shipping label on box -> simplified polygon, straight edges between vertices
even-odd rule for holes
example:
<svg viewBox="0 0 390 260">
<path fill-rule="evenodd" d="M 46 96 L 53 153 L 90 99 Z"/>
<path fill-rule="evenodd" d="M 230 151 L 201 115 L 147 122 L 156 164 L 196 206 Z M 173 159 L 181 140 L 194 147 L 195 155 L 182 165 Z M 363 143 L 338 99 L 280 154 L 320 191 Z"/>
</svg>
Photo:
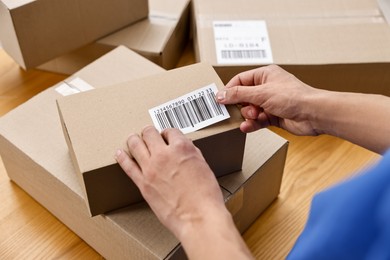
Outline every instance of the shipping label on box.
<svg viewBox="0 0 390 260">
<path fill-rule="evenodd" d="M 217 60 L 218 64 L 231 64 L 235 65 L 240 64 L 269 64 L 273 63 L 272 52 L 265 20 L 257 20 L 251 21 L 241 20 L 239 21 L 213 21 L 214 36 Z"/>
<path fill-rule="evenodd" d="M 117 164 L 113 156 L 115 151 L 119 148 L 127 149 L 126 144 L 127 135 L 131 132 L 139 133 L 145 125 L 152 125 L 153 121 L 149 114 L 149 110 L 167 102 L 173 100 L 199 88 L 214 84 L 218 89 L 224 86 L 211 66 L 204 64 L 195 64 L 138 80 L 116 85 L 108 89 L 97 89 L 58 99 L 57 103 L 65 135 L 75 166 L 78 171 L 86 190 L 89 205 L 92 215 L 100 214 L 142 200 L 139 191 Z M 230 117 L 218 123 L 188 134 L 188 136 L 200 150 L 216 176 L 221 176 L 241 169 L 246 135 L 240 131 L 239 126 L 243 120 L 239 110 L 236 106 L 227 106 Z M 205 99 L 208 89 L 196 93 L 195 99 L 192 95 L 190 100 L 182 100 L 183 104 L 173 102 L 162 108 L 160 116 L 166 127 L 180 123 L 180 120 L 201 125 L 207 120 L 207 116 L 214 115 L 212 110 L 223 109 L 216 103 L 211 103 Z M 179 114 L 179 109 L 187 112 Z M 216 92 L 208 93 L 213 97 Z"/>
<path fill-rule="evenodd" d="M 220 0 L 211 1 L 201 0 L 194 0 L 194 47 L 197 62 L 208 62 L 213 66 L 225 84 L 238 73 L 273 63 L 279 65 L 306 83 L 314 87 L 338 91 L 373 93 L 389 95 L 390 73 L 386 73 L 390 68 L 390 27 L 386 22 L 376 0 L 342 1 L 310 1 L 304 0 L 296 1 L 288 0 L 283 2 L 246 0 L 240 3 L 236 2 L 226 5 Z M 251 26 L 255 29 L 250 34 Z M 257 40 L 255 35 L 259 35 Z"/>
</svg>

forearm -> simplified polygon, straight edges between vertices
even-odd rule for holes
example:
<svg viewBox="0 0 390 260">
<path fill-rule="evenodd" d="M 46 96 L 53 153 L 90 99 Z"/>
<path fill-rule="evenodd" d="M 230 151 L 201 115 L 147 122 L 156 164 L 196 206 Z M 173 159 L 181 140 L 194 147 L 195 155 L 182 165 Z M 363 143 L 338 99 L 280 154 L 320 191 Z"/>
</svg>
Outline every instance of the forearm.
<svg viewBox="0 0 390 260">
<path fill-rule="evenodd" d="M 314 110 L 307 113 L 311 115 L 311 121 L 315 130 L 319 133 L 323 133 L 328 134 L 342 138 L 376 152 L 381 153 L 390 148 L 390 98 L 385 96 L 369 94 L 348 93 L 325 91 L 319 91 L 315 98 L 310 99 L 308 107 Z"/>
<path fill-rule="evenodd" d="M 235 226 L 230 214 L 226 209 L 226 212 L 216 211 L 209 213 L 211 214 L 204 215 L 204 218 L 189 224 L 182 233 L 179 238 L 180 239 L 189 259 L 253 259 L 249 250 Z"/>
</svg>

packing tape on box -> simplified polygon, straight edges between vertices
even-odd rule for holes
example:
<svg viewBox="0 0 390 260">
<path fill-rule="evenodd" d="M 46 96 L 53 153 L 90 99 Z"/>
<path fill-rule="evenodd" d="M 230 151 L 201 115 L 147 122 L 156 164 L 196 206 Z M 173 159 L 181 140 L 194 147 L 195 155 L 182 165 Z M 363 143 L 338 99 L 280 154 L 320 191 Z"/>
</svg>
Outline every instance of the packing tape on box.
<svg viewBox="0 0 390 260">
<path fill-rule="evenodd" d="M 75 78 L 68 81 L 65 81 L 61 84 L 55 90 L 59 93 L 64 96 L 66 96 L 79 93 L 82 92 L 88 91 L 94 89 L 94 87 L 93 87 L 85 81 L 78 77 Z"/>
</svg>

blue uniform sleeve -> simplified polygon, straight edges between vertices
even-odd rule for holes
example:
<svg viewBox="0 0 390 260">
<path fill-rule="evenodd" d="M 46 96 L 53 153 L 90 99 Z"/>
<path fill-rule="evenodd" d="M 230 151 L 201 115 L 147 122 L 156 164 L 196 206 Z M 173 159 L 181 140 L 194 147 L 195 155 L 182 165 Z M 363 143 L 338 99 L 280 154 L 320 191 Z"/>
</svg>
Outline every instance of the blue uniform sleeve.
<svg viewBox="0 0 390 260">
<path fill-rule="evenodd" d="M 390 152 L 389 150 L 377 164 L 364 172 L 353 178 L 318 194 L 313 198 L 309 218 L 303 231 L 295 244 L 288 257 L 289 260 L 301 259 L 390 259 Z"/>
</svg>

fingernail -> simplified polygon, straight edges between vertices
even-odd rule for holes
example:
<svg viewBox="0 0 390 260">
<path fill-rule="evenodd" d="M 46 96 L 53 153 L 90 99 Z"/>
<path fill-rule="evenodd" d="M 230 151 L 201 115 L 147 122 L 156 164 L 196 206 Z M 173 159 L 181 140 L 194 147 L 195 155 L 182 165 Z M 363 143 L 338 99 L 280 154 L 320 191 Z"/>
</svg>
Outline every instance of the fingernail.
<svg viewBox="0 0 390 260">
<path fill-rule="evenodd" d="M 226 91 L 225 90 L 223 91 L 219 91 L 216 96 L 217 100 L 220 101 L 224 100 L 226 97 Z"/>
<path fill-rule="evenodd" d="M 249 110 L 248 113 L 248 114 L 250 118 L 250 119 L 254 119 L 254 111 L 253 110 Z"/>
<path fill-rule="evenodd" d="M 116 151 L 115 158 L 117 158 L 121 155 L 122 151 L 119 149 Z"/>
</svg>

